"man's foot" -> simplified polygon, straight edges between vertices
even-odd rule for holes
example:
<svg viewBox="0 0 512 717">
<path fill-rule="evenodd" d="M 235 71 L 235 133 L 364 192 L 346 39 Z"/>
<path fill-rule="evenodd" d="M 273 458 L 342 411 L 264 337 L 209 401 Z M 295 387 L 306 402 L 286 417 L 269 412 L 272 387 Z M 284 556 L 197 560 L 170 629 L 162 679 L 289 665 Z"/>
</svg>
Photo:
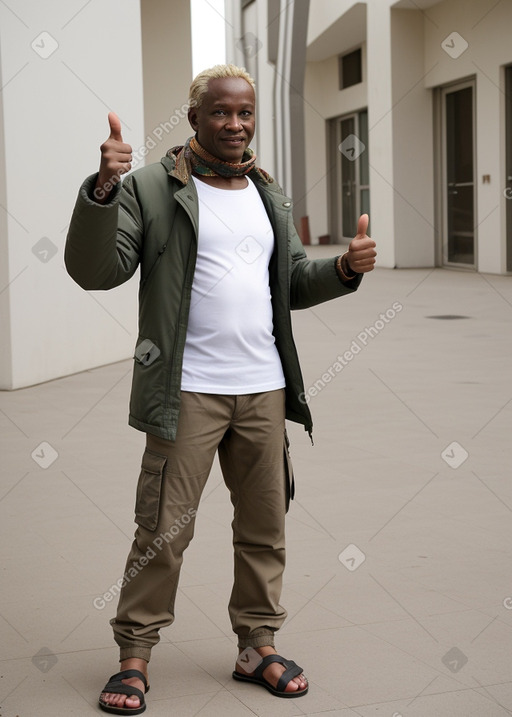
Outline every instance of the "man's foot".
<svg viewBox="0 0 512 717">
<path fill-rule="evenodd" d="M 262 673 L 262 677 L 275 689 L 280 679 L 286 668 L 278 662 L 274 662 L 267 666 Z M 308 686 L 308 680 L 302 672 L 300 675 L 290 680 L 286 686 L 284 692 L 289 693 L 293 693 L 304 692 Z M 261 658 L 265 657 L 269 655 L 276 655 L 278 654 L 274 648 L 269 646 L 265 646 L 260 648 L 253 648 Z M 254 672 L 249 672 L 245 671 L 238 660 L 235 667 L 236 672 L 243 675 L 252 676 Z M 239 654 L 244 650 L 239 648 Z"/>
<path fill-rule="evenodd" d="M 132 709 L 135 710 L 141 707 L 141 700 L 137 694 L 129 695 L 112 692 L 102 692 L 99 699 L 106 705 L 118 708 Z M 139 658 L 130 658 L 120 662 L 120 671 L 133 669 L 141 672 L 148 680 L 147 662 Z M 144 694 L 147 690 L 142 680 L 135 677 L 120 680 L 124 684 L 136 688 Z"/>
</svg>

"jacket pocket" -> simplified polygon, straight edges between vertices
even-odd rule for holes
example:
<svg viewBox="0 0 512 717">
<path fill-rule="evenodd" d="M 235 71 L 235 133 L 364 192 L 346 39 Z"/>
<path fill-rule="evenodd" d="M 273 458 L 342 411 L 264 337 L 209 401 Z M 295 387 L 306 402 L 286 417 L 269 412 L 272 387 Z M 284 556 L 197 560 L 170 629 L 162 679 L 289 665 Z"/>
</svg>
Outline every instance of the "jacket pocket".
<svg viewBox="0 0 512 717">
<path fill-rule="evenodd" d="M 138 525 L 151 531 L 155 530 L 158 523 L 162 485 L 162 481 L 167 458 L 166 456 L 154 453 L 146 449 L 143 455 L 140 475 L 138 481 L 136 498 L 135 519 Z"/>
<path fill-rule="evenodd" d="M 290 442 L 286 430 L 284 431 L 284 443 L 283 447 L 284 457 L 284 465 L 286 484 L 286 513 L 289 509 L 290 501 L 293 500 L 295 493 L 295 487 L 293 467 L 289 451 Z"/>
</svg>

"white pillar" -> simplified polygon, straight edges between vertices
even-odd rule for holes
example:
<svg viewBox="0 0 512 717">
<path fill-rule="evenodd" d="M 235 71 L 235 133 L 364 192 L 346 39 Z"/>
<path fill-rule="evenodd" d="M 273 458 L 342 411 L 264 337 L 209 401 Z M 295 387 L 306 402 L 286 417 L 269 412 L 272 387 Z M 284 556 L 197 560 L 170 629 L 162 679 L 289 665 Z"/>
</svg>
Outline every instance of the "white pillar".
<svg viewBox="0 0 512 717">
<path fill-rule="evenodd" d="M 275 82 L 276 167 L 278 180 L 285 192 L 294 198 L 294 217 L 296 221 L 306 213 L 305 150 L 304 125 L 304 101 L 303 97 L 306 53 L 307 24 L 309 11 L 309 0 L 297 0 L 293 3 L 281 0 L 281 12 L 279 16 L 279 35 Z"/>
<path fill-rule="evenodd" d="M 395 244 L 393 150 L 392 100 L 391 47 L 391 33 L 390 10 L 387 2 L 378 1 L 368 3 L 367 12 L 367 71 L 369 130 L 371 233 L 379 238 L 378 255 L 379 266 L 394 268 L 396 263 Z"/>
<path fill-rule="evenodd" d="M 435 264 L 434 168 L 434 149 L 433 104 L 432 91 L 425 88 L 425 77 L 429 68 L 425 68 L 424 37 L 424 14 L 419 10 L 396 9 L 391 11 L 391 54 L 393 110 L 392 114 L 393 188 L 395 263 L 398 268 L 430 267 Z"/>
<path fill-rule="evenodd" d="M 153 142 L 147 142 L 151 148 L 146 160 L 146 164 L 160 161 L 170 147 L 182 144 L 193 132 L 189 124 L 187 116 L 188 91 L 193 78 L 192 63 L 190 0 L 171 2 L 167 0 L 141 0 L 143 89 L 144 93 L 144 114 L 145 136 L 150 138 L 157 144 L 153 148 Z"/>
<path fill-rule="evenodd" d="M 84 292 L 69 277 L 64 267 L 63 252 L 67 228 L 80 184 L 86 176 L 98 170 L 100 145 L 108 136 L 107 113 L 113 109 L 121 118 L 123 138 L 137 149 L 145 143 L 140 0 L 111 0 L 107 3 L 84 3 L 78 9 L 65 0 L 54 0 L 50 3 L 29 0 L 23 3 L 0 4 L 0 252 L 0 389 L 20 388 L 132 356 L 137 334 L 137 278 L 110 292 Z M 167 73 L 175 76 L 188 67 L 187 30 L 174 23 L 162 32 L 166 45 L 179 48 L 174 54 L 164 53 Z M 146 83 L 156 82 L 152 90 L 167 94 L 167 88 L 158 87 L 159 77 L 146 75 Z M 174 111 L 174 97 L 165 97 L 170 112 Z"/>
</svg>

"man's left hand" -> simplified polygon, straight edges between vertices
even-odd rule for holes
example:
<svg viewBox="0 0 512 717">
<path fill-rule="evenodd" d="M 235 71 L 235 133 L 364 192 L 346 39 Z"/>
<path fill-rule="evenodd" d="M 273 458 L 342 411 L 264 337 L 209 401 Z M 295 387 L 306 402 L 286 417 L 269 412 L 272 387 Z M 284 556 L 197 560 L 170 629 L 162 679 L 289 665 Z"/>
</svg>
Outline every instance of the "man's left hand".
<svg viewBox="0 0 512 717">
<path fill-rule="evenodd" d="M 375 258 L 377 254 L 375 250 L 376 244 L 366 233 L 368 228 L 369 218 L 367 214 L 363 214 L 359 218 L 356 235 L 349 245 L 346 258 L 350 268 L 355 273 L 364 273 L 372 271 L 375 265 Z"/>
</svg>

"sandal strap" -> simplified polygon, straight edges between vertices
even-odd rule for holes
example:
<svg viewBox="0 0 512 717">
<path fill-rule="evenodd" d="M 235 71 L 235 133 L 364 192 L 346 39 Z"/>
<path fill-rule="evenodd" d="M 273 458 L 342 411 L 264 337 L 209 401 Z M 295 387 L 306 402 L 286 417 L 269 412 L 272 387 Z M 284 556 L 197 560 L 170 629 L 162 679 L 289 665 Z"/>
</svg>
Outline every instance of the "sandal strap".
<svg viewBox="0 0 512 717">
<path fill-rule="evenodd" d="M 142 704 L 144 700 L 144 693 L 139 688 L 125 684 L 121 681 L 124 679 L 136 678 L 142 681 L 146 693 L 148 690 L 148 686 L 146 678 L 144 674 L 138 670 L 134 669 L 127 669 L 112 675 L 102 691 L 118 694 L 135 695 L 138 697 Z"/>
<path fill-rule="evenodd" d="M 295 677 L 299 676 L 303 671 L 301 667 L 291 660 L 286 660 L 287 668 L 280 678 L 278 682 L 276 688 L 278 692 L 284 692 L 286 687 L 291 680 Z"/>
<path fill-rule="evenodd" d="M 263 671 L 271 664 L 275 662 L 282 664 L 286 661 L 282 656 L 278 655 L 271 654 L 262 658 L 261 662 L 258 665 L 253 672 L 253 676 L 257 678 L 263 678 Z"/>
<path fill-rule="evenodd" d="M 147 692 L 148 683 L 145 675 L 141 671 L 134 669 L 128 669 L 117 673 L 113 675 L 109 678 L 109 681 L 117 680 L 119 681 L 123 679 L 136 678 L 142 681 Z"/>
<path fill-rule="evenodd" d="M 284 692 L 287 685 L 291 679 L 300 675 L 304 671 L 292 660 L 288 660 L 280 655 L 271 654 L 263 658 L 261 662 L 253 672 L 253 676 L 257 678 L 263 678 L 263 672 L 269 665 L 276 662 L 283 665 L 286 669 L 280 678 L 277 684 L 276 690 L 280 692 Z"/>
</svg>

